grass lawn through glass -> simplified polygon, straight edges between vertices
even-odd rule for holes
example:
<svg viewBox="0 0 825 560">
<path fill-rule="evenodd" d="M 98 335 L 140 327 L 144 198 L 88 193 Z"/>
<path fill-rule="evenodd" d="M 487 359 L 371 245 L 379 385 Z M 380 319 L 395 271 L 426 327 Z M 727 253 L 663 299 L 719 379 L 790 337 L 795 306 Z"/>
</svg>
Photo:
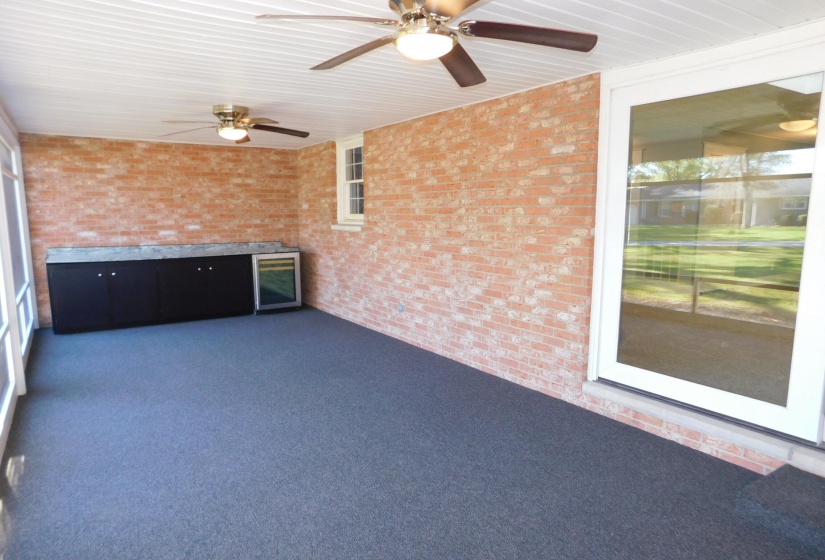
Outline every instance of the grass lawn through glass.
<svg viewBox="0 0 825 560">
<path fill-rule="evenodd" d="M 725 226 L 631 226 L 624 254 L 623 301 L 690 312 L 697 293 L 696 312 L 738 319 L 792 327 L 795 320 L 805 227 L 763 227 L 741 228 Z M 729 282 L 745 283 L 738 286 Z"/>
</svg>

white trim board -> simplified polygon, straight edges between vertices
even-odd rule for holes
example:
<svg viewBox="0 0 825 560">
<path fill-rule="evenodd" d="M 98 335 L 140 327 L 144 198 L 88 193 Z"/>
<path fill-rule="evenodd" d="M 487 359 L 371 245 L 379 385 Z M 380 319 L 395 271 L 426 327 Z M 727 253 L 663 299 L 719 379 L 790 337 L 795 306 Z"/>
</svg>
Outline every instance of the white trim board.
<svg viewBox="0 0 825 560">
<path fill-rule="evenodd" d="M 716 67 L 723 69 L 731 64 L 804 47 L 825 41 L 825 20 L 818 20 L 747 39 L 726 45 L 674 56 L 650 62 L 609 70 L 602 73 L 601 78 L 602 92 L 611 88 L 626 86 L 648 81 L 653 77 L 664 78 Z M 793 70 L 789 70 L 788 76 L 798 75 Z"/>
</svg>

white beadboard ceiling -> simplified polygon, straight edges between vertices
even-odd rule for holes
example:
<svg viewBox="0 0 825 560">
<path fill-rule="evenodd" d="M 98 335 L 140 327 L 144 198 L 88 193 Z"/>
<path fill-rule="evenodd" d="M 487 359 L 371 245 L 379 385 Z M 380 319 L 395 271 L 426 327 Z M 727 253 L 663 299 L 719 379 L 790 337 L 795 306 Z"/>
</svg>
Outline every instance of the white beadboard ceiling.
<svg viewBox="0 0 825 560">
<path fill-rule="evenodd" d="M 716 46 L 825 17 L 825 2 L 820 0 L 482 0 L 458 18 L 508 22 L 590 32 L 600 36 L 596 49 L 586 54 L 498 40 L 461 38 L 461 42 L 487 77 L 486 84 L 460 89 L 438 61 L 413 63 L 388 46 L 328 71 L 312 71 L 308 68 L 359 45 L 390 33 L 389 28 L 348 22 L 283 22 L 267 25 L 256 23 L 255 16 L 263 13 L 364 16 L 397 19 L 384 0 L 4 0 L 0 5 L 0 98 L 20 132 L 93 137 L 230 145 L 210 128 L 164 138 L 164 134 L 196 126 L 162 123 L 172 119 L 212 121 L 212 104 L 231 103 L 248 106 L 253 116 L 274 118 L 281 126 L 311 132 L 306 140 L 253 129 L 250 143 L 237 146 L 295 148 L 345 137 L 377 127 L 458 106 L 462 106 L 573 77 Z"/>
</svg>

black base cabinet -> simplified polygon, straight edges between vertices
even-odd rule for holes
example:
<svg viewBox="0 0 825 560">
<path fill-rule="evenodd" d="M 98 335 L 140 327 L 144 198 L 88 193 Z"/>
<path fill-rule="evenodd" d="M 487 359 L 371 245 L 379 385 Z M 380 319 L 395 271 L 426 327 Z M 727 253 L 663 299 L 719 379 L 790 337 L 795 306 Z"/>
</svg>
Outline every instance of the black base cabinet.
<svg viewBox="0 0 825 560">
<path fill-rule="evenodd" d="M 154 323 L 159 319 L 158 306 L 157 273 L 156 264 L 149 262 L 131 262 L 127 263 L 112 263 L 107 266 L 107 272 L 109 304 L 109 312 L 112 326 L 128 326 Z"/>
<path fill-rule="evenodd" d="M 251 255 L 244 255 L 239 258 L 237 256 L 225 257 L 213 259 L 207 263 L 207 277 L 206 298 L 209 315 L 214 317 L 247 314 L 252 314 L 254 310 L 254 298 L 252 260 Z"/>
<path fill-rule="evenodd" d="M 254 309 L 251 256 L 246 255 L 220 257 L 181 259 L 162 261 L 159 265 L 159 283 L 161 320 L 168 321 L 190 320 L 199 318 L 251 314 Z"/>
<path fill-rule="evenodd" d="M 110 323 L 108 289 L 108 278 L 106 264 L 72 264 L 48 265 L 49 290 L 51 302 L 53 328 L 55 332 L 71 332 L 77 330 L 88 330 L 108 327 Z"/>
<path fill-rule="evenodd" d="M 252 314 L 254 307 L 251 255 L 99 263 L 47 264 L 54 333 L 64 333 L 236 315 Z"/>
<path fill-rule="evenodd" d="M 168 321 L 176 321 L 200 319 L 208 315 L 206 300 L 206 265 L 198 259 L 177 259 L 159 264 L 160 313 L 163 320 Z"/>
</svg>

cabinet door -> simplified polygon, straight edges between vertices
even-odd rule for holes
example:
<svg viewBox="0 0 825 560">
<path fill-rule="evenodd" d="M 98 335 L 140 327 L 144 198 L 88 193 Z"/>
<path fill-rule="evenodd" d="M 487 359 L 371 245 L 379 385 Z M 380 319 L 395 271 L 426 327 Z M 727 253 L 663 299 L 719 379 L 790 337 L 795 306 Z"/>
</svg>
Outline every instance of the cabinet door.
<svg viewBox="0 0 825 560">
<path fill-rule="evenodd" d="M 207 268 L 204 264 L 203 259 L 177 259 L 161 261 L 158 265 L 158 272 L 161 320 L 172 321 L 202 318 L 208 315 L 207 296 L 206 290 L 207 282 Z"/>
<path fill-rule="evenodd" d="M 254 306 L 251 258 L 248 254 L 210 259 L 206 264 L 208 271 L 207 302 L 210 316 L 223 316 L 249 314 L 253 312 Z"/>
<path fill-rule="evenodd" d="M 159 306 L 157 264 L 154 260 L 149 262 L 110 263 L 107 268 L 107 274 L 109 290 L 110 314 L 113 325 L 121 326 L 151 323 L 158 320 Z"/>
<path fill-rule="evenodd" d="M 88 264 L 64 264 L 48 266 L 49 287 L 54 332 L 58 333 L 107 327 L 110 322 L 106 268 L 105 264 L 92 263 Z"/>
</svg>

